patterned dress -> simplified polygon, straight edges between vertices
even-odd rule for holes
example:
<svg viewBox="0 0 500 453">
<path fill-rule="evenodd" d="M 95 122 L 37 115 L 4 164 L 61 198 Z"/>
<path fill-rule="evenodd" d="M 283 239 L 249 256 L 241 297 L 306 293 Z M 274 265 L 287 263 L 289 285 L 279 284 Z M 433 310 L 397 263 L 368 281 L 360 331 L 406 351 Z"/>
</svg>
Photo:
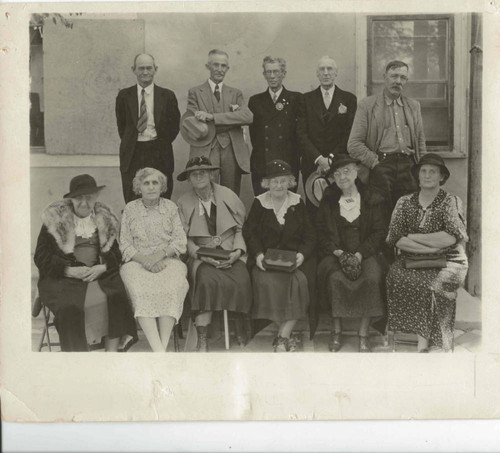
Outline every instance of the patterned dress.
<svg viewBox="0 0 500 453">
<path fill-rule="evenodd" d="M 125 263 L 121 268 L 120 273 L 128 292 L 135 310 L 135 317 L 150 317 L 171 316 L 178 321 L 182 313 L 185 296 L 189 288 L 187 278 L 187 267 L 178 257 L 186 251 L 186 236 L 179 217 L 177 206 L 169 200 L 160 197 L 159 205 L 155 207 L 146 207 L 141 199 L 128 203 L 123 213 L 120 240 L 120 246 Z M 175 250 L 177 256 L 173 258 L 165 258 L 166 266 L 161 272 L 155 273 L 149 271 L 140 264 L 131 259 L 137 253 L 149 255 L 161 250 L 165 251 L 169 246 Z"/>
<path fill-rule="evenodd" d="M 430 340 L 430 343 L 449 351 L 453 346 L 453 333 L 455 318 L 457 290 L 464 282 L 468 267 L 463 243 L 468 240 L 461 199 L 440 189 L 434 201 L 425 209 L 420 205 L 417 192 L 400 198 L 393 212 L 387 242 L 389 246 L 395 246 L 401 237 L 417 233 L 425 234 L 444 231 L 456 238 L 456 243 L 444 250 L 447 262 L 446 268 L 408 269 L 404 268 L 404 256 L 412 254 L 408 252 L 402 252 L 391 267 L 387 277 L 387 292 L 390 329 L 410 333 L 415 333 Z"/>
</svg>

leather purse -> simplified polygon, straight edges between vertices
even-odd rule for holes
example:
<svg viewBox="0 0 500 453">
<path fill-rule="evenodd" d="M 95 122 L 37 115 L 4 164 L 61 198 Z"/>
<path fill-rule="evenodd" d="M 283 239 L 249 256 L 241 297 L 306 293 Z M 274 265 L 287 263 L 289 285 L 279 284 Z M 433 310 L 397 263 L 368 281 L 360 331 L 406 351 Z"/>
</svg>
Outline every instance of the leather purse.
<svg viewBox="0 0 500 453">
<path fill-rule="evenodd" d="M 296 268 L 297 251 L 292 251 L 276 249 L 268 249 L 265 254 L 263 261 L 263 265 L 266 270 L 272 270 L 284 272 L 293 272 Z"/>
<path fill-rule="evenodd" d="M 220 248 L 200 247 L 197 251 L 198 257 L 208 257 L 218 261 L 228 261 L 229 257 L 232 252 L 231 250 L 225 250 Z"/>
<path fill-rule="evenodd" d="M 405 269 L 414 269 L 437 268 L 445 268 L 447 264 L 446 260 L 446 256 L 443 254 L 424 254 L 420 255 L 408 255 L 404 257 L 405 265 Z"/>
</svg>

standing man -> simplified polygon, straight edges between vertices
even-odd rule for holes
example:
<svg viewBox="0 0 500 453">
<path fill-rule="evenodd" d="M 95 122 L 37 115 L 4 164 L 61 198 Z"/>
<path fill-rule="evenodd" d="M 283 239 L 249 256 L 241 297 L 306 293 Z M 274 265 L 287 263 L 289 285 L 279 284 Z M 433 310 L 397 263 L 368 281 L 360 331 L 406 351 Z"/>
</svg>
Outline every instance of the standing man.
<svg viewBox="0 0 500 453">
<path fill-rule="evenodd" d="M 283 86 L 283 80 L 286 75 L 286 60 L 267 56 L 263 60 L 263 74 L 268 84 L 268 88 L 264 92 L 250 97 L 248 106 L 254 116 L 253 122 L 249 128 L 252 147 L 251 162 L 251 171 L 252 183 L 255 196 L 264 193 L 260 183 L 265 174 L 266 165 L 277 158 L 284 161 L 290 165 L 297 182 L 299 177 L 300 163 L 300 148 L 297 135 L 297 126 L 298 118 L 302 108 L 302 94 L 297 92 L 289 91 Z"/>
<path fill-rule="evenodd" d="M 304 114 L 299 121 L 299 134 L 302 151 L 302 175 L 304 187 L 309 176 L 313 171 L 318 170 L 323 173 L 329 170 L 328 156 L 332 153 L 336 155 L 347 152 L 347 143 L 356 110 L 356 95 L 342 90 L 334 84 L 338 74 L 338 67 L 332 57 L 322 56 L 318 62 L 316 73 L 321 86 L 310 92 L 304 94 Z M 315 212 L 316 208 L 307 200 L 308 206 Z"/>
<path fill-rule="evenodd" d="M 126 203 L 138 197 L 133 193 L 132 182 L 137 170 L 146 167 L 152 167 L 167 175 L 167 188 L 166 197 L 170 198 L 173 188 L 173 179 L 174 163 L 172 143 L 178 134 L 179 128 L 180 114 L 176 97 L 173 91 L 154 85 L 153 80 L 158 68 L 155 63 L 153 56 L 146 54 L 140 54 L 135 57 L 132 70 L 137 79 L 137 84 L 120 91 L 116 99 L 116 115 L 119 135 L 121 140 L 120 149 L 120 169 L 122 177 L 123 192 Z"/>
<path fill-rule="evenodd" d="M 420 105 L 416 100 L 403 96 L 403 89 L 408 80 L 408 65 L 401 61 L 392 61 L 387 64 L 384 75 L 384 90 L 380 93 L 363 99 L 359 104 L 352 129 L 348 144 L 348 151 L 351 156 L 359 160 L 369 170 L 369 185 L 371 190 L 380 193 L 386 200 L 387 208 L 391 213 L 399 197 L 412 192 L 417 188 L 411 173 L 411 166 L 417 161 L 426 149 Z M 365 168 L 364 176 L 366 180 L 367 172 Z"/>
<path fill-rule="evenodd" d="M 250 164 L 249 149 L 245 142 L 241 125 L 252 124 L 253 114 L 244 104 L 242 92 L 238 89 L 227 86 L 223 81 L 229 68 L 229 57 L 226 52 L 215 49 L 209 52 L 206 67 L 210 73 L 209 79 L 204 83 L 189 90 L 187 111 L 192 113 L 201 122 L 214 122 L 216 129 L 216 134 L 211 143 L 202 146 L 190 145 L 190 158 L 198 156 L 207 156 L 214 166 L 220 167 L 220 184 L 229 188 L 239 195 L 241 184 L 241 174 L 250 172 Z"/>
</svg>

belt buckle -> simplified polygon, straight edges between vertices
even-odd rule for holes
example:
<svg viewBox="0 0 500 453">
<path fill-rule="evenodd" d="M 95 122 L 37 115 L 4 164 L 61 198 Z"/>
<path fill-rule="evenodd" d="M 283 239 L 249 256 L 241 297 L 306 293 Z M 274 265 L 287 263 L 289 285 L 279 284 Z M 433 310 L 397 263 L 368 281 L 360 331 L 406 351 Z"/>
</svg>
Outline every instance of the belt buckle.
<svg viewBox="0 0 500 453">
<path fill-rule="evenodd" d="M 213 236 L 212 238 L 212 242 L 216 247 L 221 245 L 222 242 L 220 236 Z"/>
</svg>

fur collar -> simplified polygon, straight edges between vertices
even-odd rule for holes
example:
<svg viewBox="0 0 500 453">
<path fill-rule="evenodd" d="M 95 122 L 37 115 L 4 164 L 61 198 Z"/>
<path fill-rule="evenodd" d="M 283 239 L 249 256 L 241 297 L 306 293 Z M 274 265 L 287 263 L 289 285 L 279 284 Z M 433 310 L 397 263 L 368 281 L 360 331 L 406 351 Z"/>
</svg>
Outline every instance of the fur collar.
<svg viewBox="0 0 500 453">
<path fill-rule="evenodd" d="M 74 212 L 72 208 L 71 200 L 65 198 L 64 200 L 53 202 L 46 208 L 42 214 L 42 221 L 48 231 L 54 238 L 60 249 L 66 254 L 73 253 L 75 244 L 75 235 Z M 95 218 L 101 250 L 101 253 L 105 253 L 110 250 L 119 233 L 119 223 L 117 218 L 107 206 L 97 201 L 94 208 Z"/>
</svg>

